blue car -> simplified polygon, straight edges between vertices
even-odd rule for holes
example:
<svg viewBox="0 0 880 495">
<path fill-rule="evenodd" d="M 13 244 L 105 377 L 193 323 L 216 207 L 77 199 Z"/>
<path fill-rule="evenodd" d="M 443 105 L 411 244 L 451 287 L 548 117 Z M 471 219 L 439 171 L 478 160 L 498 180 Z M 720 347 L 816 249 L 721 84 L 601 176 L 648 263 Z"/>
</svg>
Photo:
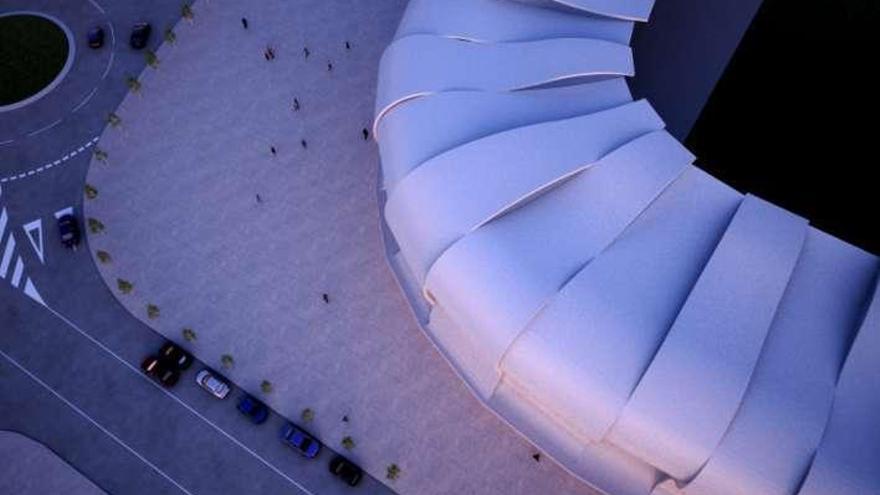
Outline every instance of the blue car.
<svg viewBox="0 0 880 495">
<path fill-rule="evenodd" d="M 242 413 L 255 424 L 262 424 L 269 418 L 269 411 L 266 405 L 249 395 L 245 395 L 238 403 L 237 408 Z"/>
<path fill-rule="evenodd" d="M 301 429 L 292 423 L 288 423 L 281 428 L 280 438 L 283 443 L 297 451 L 307 458 L 315 458 L 320 451 L 321 445 L 318 440 L 305 431 Z"/>
</svg>

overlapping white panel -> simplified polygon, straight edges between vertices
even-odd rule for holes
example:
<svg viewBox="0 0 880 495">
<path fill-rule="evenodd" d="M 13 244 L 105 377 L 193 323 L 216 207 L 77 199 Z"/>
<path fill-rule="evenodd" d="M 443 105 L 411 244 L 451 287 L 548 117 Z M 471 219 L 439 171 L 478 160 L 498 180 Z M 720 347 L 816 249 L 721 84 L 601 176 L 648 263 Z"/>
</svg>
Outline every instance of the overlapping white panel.
<svg viewBox="0 0 880 495">
<path fill-rule="evenodd" d="M 747 196 L 741 205 L 658 352 L 609 435 L 608 440 L 679 480 L 687 480 L 694 475 L 714 451 L 737 411 L 761 351 L 766 336 L 802 248 L 807 226 L 805 220 L 752 196 Z"/>
<path fill-rule="evenodd" d="M 513 0 L 523 3 L 550 7 L 559 6 L 594 14 L 615 18 L 639 21 L 647 21 L 653 6 L 654 0 Z"/>
<path fill-rule="evenodd" d="M 803 251 L 778 310 L 741 408 L 719 446 L 694 480 L 684 488 L 687 495 L 735 495 L 746 493 L 773 495 L 793 495 L 807 471 L 827 422 L 840 368 L 863 315 L 865 299 L 870 293 L 877 268 L 877 258 L 811 227 L 806 238 Z"/>
<path fill-rule="evenodd" d="M 590 38 L 628 44 L 633 28 L 633 22 L 605 17 L 580 15 L 503 0 L 411 0 L 396 33 L 395 39 L 416 34 L 431 34 L 480 41 L 498 42 L 523 41 L 557 38 Z"/>
<path fill-rule="evenodd" d="M 456 243 L 437 260 L 426 278 L 426 293 L 460 326 L 467 329 L 488 359 L 498 362 L 513 340 L 547 300 L 557 292 L 572 275 L 616 238 L 693 160 L 693 156 L 663 130 L 636 140 L 605 157 L 600 163 L 548 193 L 476 230 Z M 477 387 L 481 394 L 489 394 L 496 383 L 480 383 Z"/>
<path fill-rule="evenodd" d="M 411 98 L 446 91 L 472 89 L 476 90 L 505 91 L 527 88 L 556 81 L 593 76 L 614 76 L 633 75 L 633 64 L 630 48 L 626 45 L 592 39 L 568 38 L 523 42 L 490 44 L 476 43 L 429 35 L 413 35 L 394 41 L 384 53 L 380 64 L 379 81 L 376 108 L 376 122 L 392 107 Z"/>
<path fill-rule="evenodd" d="M 880 421 L 877 416 L 880 410 L 880 319 L 880 290 L 875 292 L 869 309 L 844 365 L 834 400 L 831 417 L 809 472 L 798 495 L 820 495 L 835 494 L 858 495 L 876 495 L 880 489 Z"/>
<path fill-rule="evenodd" d="M 427 160 L 453 148 L 495 133 L 532 124 L 575 117 L 609 109 L 632 101 L 628 86 L 622 77 L 587 84 L 528 91 L 506 92 L 460 91 L 440 93 L 409 101 L 386 115 L 381 121 L 376 133 L 382 158 L 383 183 L 390 192 L 403 177 Z"/>
<path fill-rule="evenodd" d="M 453 149 L 426 162 L 400 182 L 388 199 L 385 210 L 386 221 L 397 239 L 404 257 L 417 278 L 422 279 L 439 256 L 460 237 L 539 190 L 588 168 L 603 156 L 635 138 L 663 128 L 662 121 L 644 100 L 605 111 L 573 118 L 521 127 L 492 135 Z"/>
<path fill-rule="evenodd" d="M 616 419 L 663 340 L 702 269 L 728 225 L 742 198 L 741 194 L 692 166 L 664 192 L 615 242 L 574 277 L 530 324 L 510 348 L 501 365 L 506 380 L 515 381 L 562 422 L 583 442 L 600 442 Z"/>
</svg>

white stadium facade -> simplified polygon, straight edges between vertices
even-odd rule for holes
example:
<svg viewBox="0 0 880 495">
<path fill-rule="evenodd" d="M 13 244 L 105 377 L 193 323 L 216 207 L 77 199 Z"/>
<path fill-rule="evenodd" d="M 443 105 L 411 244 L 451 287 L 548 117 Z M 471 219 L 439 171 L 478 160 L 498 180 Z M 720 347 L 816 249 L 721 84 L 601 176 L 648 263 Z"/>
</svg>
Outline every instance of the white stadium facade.
<svg viewBox="0 0 880 495">
<path fill-rule="evenodd" d="M 877 257 L 811 227 L 806 219 L 729 187 L 693 165 L 695 157 L 664 129 L 664 122 L 647 101 L 633 101 L 625 78 L 635 74 L 629 43 L 635 22 L 648 21 L 652 0 L 412 0 L 381 62 L 374 131 L 383 158 L 379 200 L 383 203 L 389 260 L 427 335 L 477 397 L 510 426 L 584 482 L 608 494 L 773 495 L 880 494 L 880 311 Z"/>
</svg>

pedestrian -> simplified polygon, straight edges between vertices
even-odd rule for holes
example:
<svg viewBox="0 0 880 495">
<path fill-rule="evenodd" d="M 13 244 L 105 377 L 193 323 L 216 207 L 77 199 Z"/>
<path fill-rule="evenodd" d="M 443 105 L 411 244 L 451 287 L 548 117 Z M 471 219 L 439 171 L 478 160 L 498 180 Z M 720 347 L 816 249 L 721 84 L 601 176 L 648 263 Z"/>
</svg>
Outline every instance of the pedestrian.
<svg viewBox="0 0 880 495">
<path fill-rule="evenodd" d="M 540 462 L 541 458 L 541 457 L 540 453 L 534 453 L 532 456 L 532 457 L 536 462 Z"/>
<path fill-rule="evenodd" d="M 369 139 L 369 132 L 367 128 L 363 128 L 362 131 L 363 138 L 365 141 Z"/>
<path fill-rule="evenodd" d="M 258 194 L 256 194 L 256 202 L 259 203 L 257 204 L 262 203 L 262 199 L 260 195 Z"/>
<path fill-rule="evenodd" d="M 333 70 L 333 66 L 331 62 L 328 61 L 327 65 L 327 69 L 328 71 L 332 71 Z"/>
<path fill-rule="evenodd" d="M 350 45 L 349 41 L 345 41 L 345 46 L 346 50 L 350 50 L 351 49 L 351 45 Z"/>
<path fill-rule="evenodd" d="M 264 57 L 267 62 L 268 60 L 269 62 L 270 58 L 268 50 L 264 50 Z"/>
<path fill-rule="evenodd" d="M 308 47 L 304 47 L 303 51 L 305 59 L 309 58 L 310 54 L 310 49 L 309 51 Z"/>
<path fill-rule="evenodd" d="M 301 142 L 301 146 L 305 149 L 307 149 L 308 145 L 306 140 L 304 139 L 302 139 Z"/>
<path fill-rule="evenodd" d="M 294 98 L 293 105 L 293 107 L 295 111 L 299 111 L 300 109 L 300 103 L 298 99 L 299 98 Z"/>
<path fill-rule="evenodd" d="M 269 60 L 273 60 L 275 58 L 275 54 L 273 48 L 270 46 L 268 46 L 266 50 L 267 55 Z"/>
<path fill-rule="evenodd" d="M 272 155 L 275 156 L 277 155 L 277 152 L 275 147 L 274 146 L 270 146 L 270 150 Z"/>
<path fill-rule="evenodd" d="M 329 304 L 330 300 L 329 296 L 327 293 L 323 293 L 322 296 L 322 298 L 325 304 Z M 346 418 L 347 420 L 347 417 Z"/>
<path fill-rule="evenodd" d="M 244 29 L 248 29 L 248 20 L 244 17 L 241 18 L 241 23 Z"/>
</svg>

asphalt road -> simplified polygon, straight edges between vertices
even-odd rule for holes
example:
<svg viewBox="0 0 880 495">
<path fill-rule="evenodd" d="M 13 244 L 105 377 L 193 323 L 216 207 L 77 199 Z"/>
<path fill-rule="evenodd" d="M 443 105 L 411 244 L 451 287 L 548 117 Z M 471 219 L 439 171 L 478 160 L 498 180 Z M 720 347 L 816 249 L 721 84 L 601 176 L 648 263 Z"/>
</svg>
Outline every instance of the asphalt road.
<svg viewBox="0 0 880 495">
<path fill-rule="evenodd" d="M 83 187 L 93 141 L 126 93 L 125 77 L 138 74 L 146 64 L 143 55 L 128 48 L 125 38 L 132 23 L 146 19 L 155 26 L 151 45 L 158 45 L 165 27 L 174 25 L 180 14 L 180 2 L 3 0 L 0 12 L 23 10 L 45 12 L 65 22 L 77 39 L 76 58 L 71 72 L 55 90 L 37 102 L 17 110 L 0 113 L 0 211 L 0 261 L 9 253 L 7 266 L 0 269 L 0 430 L 18 431 L 40 441 L 109 493 L 263 493 L 355 493 L 328 474 L 326 464 L 334 453 L 326 449 L 316 461 L 307 461 L 282 445 L 276 437 L 284 419 L 276 415 L 259 427 L 250 424 L 233 407 L 241 392 L 237 388 L 226 401 L 218 401 L 197 388 L 192 378 L 202 364 L 197 362 L 170 393 L 143 376 L 137 368 L 142 358 L 160 346 L 164 339 L 129 315 L 114 299 L 98 275 L 85 246 L 77 251 L 64 250 L 59 241 L 53 213 L 69 207 L 81 213 Z M 93 52 L 85 46 L 85 31 L 99 23 L 109 32 L 106 47 Z M 389 490 L 373 479 L 366 479 L 356 492 L 381 493 Z M 44 305 L 24 292 L 26 281 L 31 281 Z M 23 228 L 26 224 L 34 234 L 33 244 Z"/>
</svg>

